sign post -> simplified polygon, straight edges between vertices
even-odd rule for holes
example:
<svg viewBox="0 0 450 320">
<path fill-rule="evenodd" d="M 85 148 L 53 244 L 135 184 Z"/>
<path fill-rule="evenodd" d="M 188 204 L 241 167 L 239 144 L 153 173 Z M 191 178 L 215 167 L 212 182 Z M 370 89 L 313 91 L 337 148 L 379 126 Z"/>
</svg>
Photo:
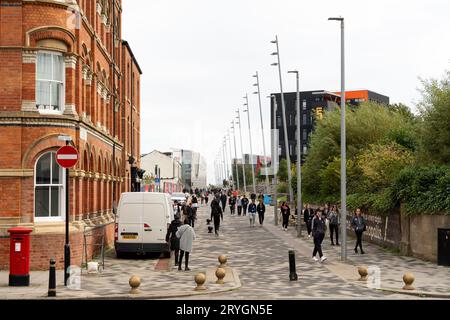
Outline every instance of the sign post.
<svg viewBox="0 0 450 320">
<path fill-rule="evenodd" d="M 66 170 L 65 189 L 66 187 L 66 204 L 65 231 L 65 235 L 64 268 L 64 285 L 67 286 L 67 281 L 69 277 L 70 258 L 70 250 L 69 227 L 69 216 L 70 218 L 69 209 L 70 208 L 69 201 L 69 169 L 73 167 L 77 164 L 79 157 L 78 151 L 73 147 L 68 145 L 71 140 L 66 140 L 66 145 L 58 150 L 56 154 L 56 160 L 59 165 Z"/>
</svg>

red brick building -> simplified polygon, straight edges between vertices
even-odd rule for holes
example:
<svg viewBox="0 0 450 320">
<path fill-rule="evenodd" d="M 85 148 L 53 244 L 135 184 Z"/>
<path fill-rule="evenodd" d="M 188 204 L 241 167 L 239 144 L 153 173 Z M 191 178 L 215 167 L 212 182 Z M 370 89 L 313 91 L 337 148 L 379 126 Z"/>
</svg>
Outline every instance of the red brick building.
<svg viewBox="0 0 450 320">
<path fill-rule="evenodd" d="M 70 135 L 80 155 L 80 160 L 76 167 L 70 170 L 70 188 L 69 193 L 72 264 L 81 264 L 84 232 L 93 229 L 94 239 L 89 237 L 88 242 L 96 242 L 104 230 L 107 244 L 112 244 L 114 239 L 114 221 L 113 208 L 122 192 L 130 191 L 135 180 L 132 174 L 140 164 L 140 77 L 142 73 L 128 43 L 121 39 L 121 26 L 122 0 L 0 0 L 0 232 L 0 269 L 8 268 L 9 261 L 9 239 L 8 228 L 18 226 L 33 228 L 31 236 L 31 269 L 47 269 L 51 258 L 56 258 L 58 267 L 63 268 L 65 205 L 65 173 L 55 162 L 55 151 L 66 143 L 57 139 L 61 135 Z M 93 246 L 88 246 L 88 256 L 92 255 Z"/>
</svg>

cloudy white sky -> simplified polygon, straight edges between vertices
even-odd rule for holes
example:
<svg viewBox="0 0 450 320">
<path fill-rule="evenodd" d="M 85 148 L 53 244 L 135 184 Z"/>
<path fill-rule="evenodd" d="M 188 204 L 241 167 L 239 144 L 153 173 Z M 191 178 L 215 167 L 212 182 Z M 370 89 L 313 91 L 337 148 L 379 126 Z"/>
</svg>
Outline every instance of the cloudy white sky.
<svg viewBox="0 0 450 320">
<path fill-rule="evenodd" d="M 266 96 L 273 92 L 279 92 L 278 71 L 269 65 L 275 61 L 271 54 L 275 48 L 270 42 L 278 34 L 285 91 L 295 91 L 295 78 L 286 71 L 298 68 L 301 72 L 301 90 L 325 89 L 338 91 L 340 87 L 340 32 L 338 23 L 326 21 L 329 16 L 344 16 L 346 23 L 346 39 L 347 89 L 369 89 L 389 96 L 392 103 L 401 102 L 411 107 L 420 99 L 420 78 L 440 77 L 445 69 L 450 68 L 450 0 L 340 0 L 318 0 L 312 1 L 290 0 L 123 0 L 123 38 L 129 41 L 144 73 L 142 77 L 141 153 L 172 148 L 193 149 L 203 154 L 208 163 L 208 181 L 214 182 L 214 160 L 237 108 L 242 108 L 244 94 L 249 92 L 252 117 L 254 153 L 262 154 L 262 145 L 257 97 L 252 95 L 255 70 L 260 73 L 265 127 L 269 128 L 270 104 Z M 249 154 L 248 130 L 243 130 L 244 152 Z M 266 130 L 267 147 L 269 151 L 269 130 Z"/>
</svg>

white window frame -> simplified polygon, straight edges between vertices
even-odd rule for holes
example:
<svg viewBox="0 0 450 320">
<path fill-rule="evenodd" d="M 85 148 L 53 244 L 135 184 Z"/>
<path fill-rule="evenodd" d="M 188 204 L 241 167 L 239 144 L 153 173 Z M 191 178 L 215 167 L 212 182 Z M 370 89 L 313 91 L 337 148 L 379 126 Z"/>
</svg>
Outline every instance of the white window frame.
<svg viewBox="0 0 450 320">
<path fill-rule="evenodd" d="M 33 209 L 34 222 L 65 222 L 65 207 L 66 198 L 65 194 L 66 178 L 66 172 L 64 168 L 60 168 L 62 176 L 62 180 L 60 184 L 37 184 L 37 173 L 36 171 L 39 160 L 45 155 L 49 153 L 56 154 L 55 150 L 43 153 L 39 156 L 35 163 L 34 168 L 34 175 L 33 198 Z M 36 187 L 60 187 L 60 195 L 59 208 L 58 212 L 61 214 L 59 216 L 51 217 L 36 217 Z M 52 182 L 52 165 L 53 157 L 51 157 L 50 168 L 50 182 Z M 49 192 L 49 203 L 51 204 L 51 192 Z M 51 215 L 51 206 L 49 208 Z"/>
<path fill-rule="evenodd" d="M 36 65 L 36 105 L 37 107 L 37 83 L 39 80 L 44 81 L 55 82 L 59 84 L 62 84 L 62 88 L 60 96 L 59 106 L 59 110 L 43 109 L 36 107 L 40 114 L 50 114 L 61 115 L 64 113 L 65 105 L 65 97 L 66 81 L 66 77 L 65 64 L 63 59 L 62 72 L 62 82 L 54 80 L 44 79 L 38 79 L 38 58 L 39 54 L 49 54 L 64 57 L 62 53 L 53 51 L 40 50 L 37 54 Z M 53 62 L 52 64 L 52 75 L 53 73 Z M 51 98 L 51 92 L 50 95 Z"/>
</svg>

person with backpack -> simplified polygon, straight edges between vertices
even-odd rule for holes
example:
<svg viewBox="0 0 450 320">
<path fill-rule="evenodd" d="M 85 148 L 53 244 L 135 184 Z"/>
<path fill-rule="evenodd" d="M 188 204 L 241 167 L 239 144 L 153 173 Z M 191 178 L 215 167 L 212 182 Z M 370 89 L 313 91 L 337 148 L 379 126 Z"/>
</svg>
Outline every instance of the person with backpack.
<svg viewBox="0 0 450 320">
<path fill-rule="evenodd" d="M 179 265 L 178 264 L 179 253 L 180 247 L 180 241 L 178 237 L 176 235 L 176 231 L 177 233 L 179 227 L 182 225 L 179 215 L 175 215 L 175 218 L 171 223 L 168 229 L 166 236 L 166 242 L 170 243 L 170 251 L 174 251 L 175 259 L 175 266 Z"/>
<path fill-rule="evenodd" d="M 211 203 L 211 220 L 213 220 L 214 224 L 214 228 L 216 237 L 220 236 L 219 235 L 219 231 L 221 219 L 223 222 L 223 212 L 219 202 L 218 198 L 215 198 Z"/>
<path fill-rule="evenodd" d="M 179 227 L 177 233 L 176 231 L 176 235 L 180 240 L 180 255 L 178 263 L 178 271 L 182 270 L 181 266 L 184 255 L 185 257 L 185 271 L 190 271 L 188 266 L 190 253 L 192 253 L 193 240 L 195 240 L 196 236 L 193 228 L 189 225 L 189 221 L 185 220 L 183 225 Z"/>
<path fill-rule="evenodd" d="M 264 217 L 266 209 L 265 205 L 263 200 L 260 200 L 259 205 L 258 203 L 257 209 L 259 220 L 260 225 L 262 226 L 264 221 Z"/>
<path fill-rule="evenodd" d="M 290 216 L 290 208 L 284 200 L 280 208 L 282 217 L 282 230 L 287 231 L 288 229 L 289 220 Z"/>
<path fill-rule="evenodd" d="M 246 216 L 247 212 L 248 204 L 249 204 L 249 200 L 244 193 L 242 200 L 243 216 Z"/>
<path fill-rule="evenodd" d="M 331 245 L 333 246 L 335 245 L 334 240 L 334 234 L 336 234 L 336 246 L 340 246 L 339 241 L 339 233 L 340 219 L 339 212 L 336 205 L 333 205 L 329 211 L 328 213 L 329 227 L 330 233 Z"/>
<path fill-rule="evenodd" d="M 359 245 L 361 253 L 361 254 L 365 254 L 362 247 L 362 240 L 363 234 L 366 230 L 366 222 L 364 218 L 361 214 L 361 210 L 357 207 L 356 212 L 356 213 L 352 220 L 351 224 L 355 232 L 357 239 L 356 245 L 354 250 L 356 254 L 358 254 L 358 250 L 357 249 Z"/>
<path fill-rule="evenodd" d="M 257 207 L 255 203 L 255 199 L 253 199 L 251 204 L 248 207 L 248 211 L 250 223 L 250 227 L 254 227 L 255 226 L 255 222 L 257 210 Z"/>
<path fill-rule="evenodd" d="M 319 260 L 316 256 L 319 252 L 320 262 L 323 262 L 328 259 L 323 255 L 322 248 L 322 243 L 325 236 L 325 231 L 326 227 L 325 220 L 322 216 L 322 210 L 318 209 L 315 216 L 312 220 L 312 233 L 314 240 L 314 248 L 312 256 L 313 256 L 313 260 L 317 262 Z"/>
</svg>

